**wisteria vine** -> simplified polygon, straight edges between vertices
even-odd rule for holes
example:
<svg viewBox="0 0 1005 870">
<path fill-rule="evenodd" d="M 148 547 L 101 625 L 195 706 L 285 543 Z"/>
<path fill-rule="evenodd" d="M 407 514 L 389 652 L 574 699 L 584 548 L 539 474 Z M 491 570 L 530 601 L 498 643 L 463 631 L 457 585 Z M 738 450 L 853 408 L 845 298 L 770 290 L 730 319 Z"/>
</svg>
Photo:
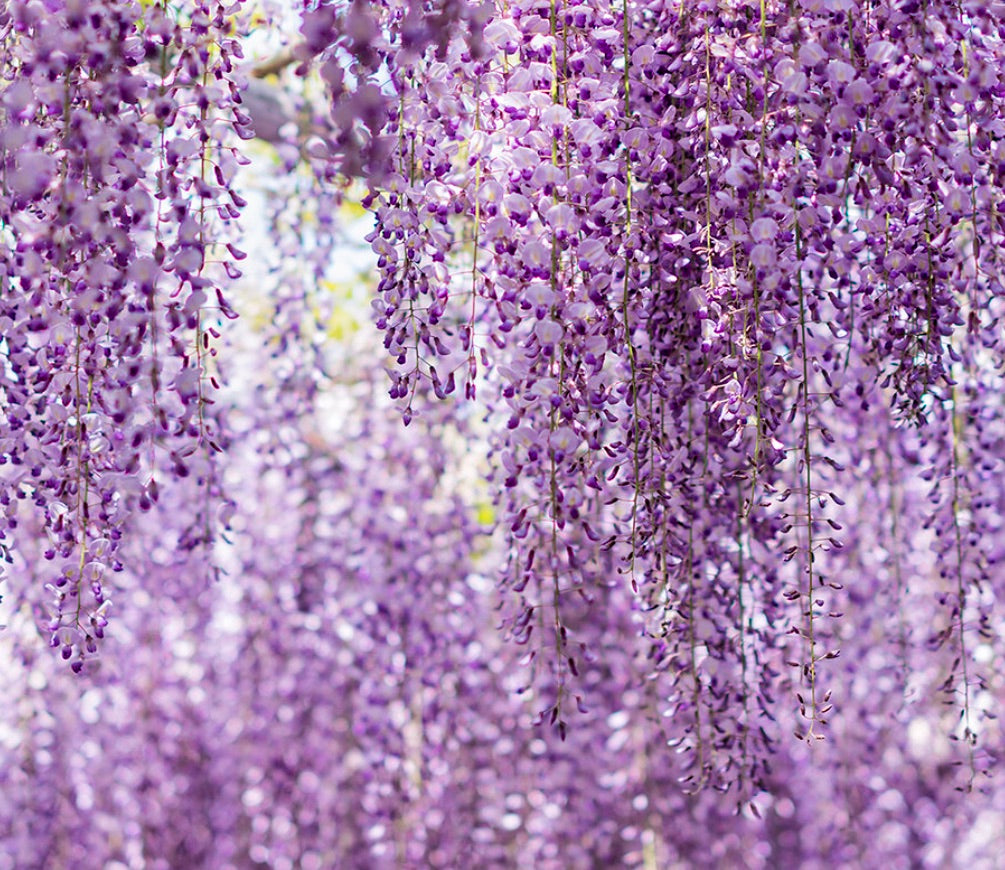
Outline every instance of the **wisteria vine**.
<svg viewBox="0 0 1005 870">
<path fill-rule="evenodd" d="M 840 655 L 836 623 L 850 596 L 843 494 L 859 470 L 842 460 L 864 420 L 890 428 L 892 441 L 930 447 L 919 475 L 934 482 L 922 524 L 933 529 L 941 628 L 931 644 L 953 650 L 943 688 L 961 716 L 970 787 L 989 757 L 973 750 L 986 678 L 973 673 L 972 645 L 1002 643 L 987 614 L 997 581 L 981 533 L 982 491 L 997 486 L 999 459 L 964 444 L 1001 410 L 999 215 L 1001 100 L 999 23 L 985 5 L 872 3 L 574 4 L 512 3 L 484 28 L 489 51 L 475 53 L 459 36 L 438 54 L 384 54 L 400 103 L 390 118 L 391 174 L 377 183 L 374 245 L 381 269 L 378 321 L 395 361 L 393 390 L 408 420 L 419 393 L 473 392 L 479 363 L 487 367 L 488 405 L 506 426 L 497 443 L 499 502 L 511 545 L 502 584 L 517 594 L 512 633 L 523 644 L 540 625 L 535 652 L 550 663 L 552 718 L 558 718 L 576 668 L 562 611 L 570 594 L 590 595 L 606 578 L 596 559 L 609 549 L 653 615 L 648 632 L 671 687 L 673 739 L 694 752 L 698 782 L 745 777 L 743 759 L 764 759 L 777 690 L 793 685 L 801 714 L 797 736 L 823 739 L 831 706 L 827 661 Z M 875 405 L 889 418 L 883 425 L 861 415 Z M 383 27 L 393 33 L 396 11 L 389 8 Z"/>
<path fill-rule="evenodd" d="M 14 704 L 0 716 L 0 866 L 457 867 L 478 855 L 480 866 L 995 866 L 1005 795 L 992 777 L 1002 760 L 1005 403 L 999 198 L 1005 175 L 1005 8 L 996 3 L 925 0 L 306 1 L 300 9 L 249 0 L 9 0 L 0 6 L 0 545 Z M 372 333 L 339 271 L 344 218 L 360 205 L 373 215 Z M 121 771 L 120 789 L 94 786 Z"/>
</svg>

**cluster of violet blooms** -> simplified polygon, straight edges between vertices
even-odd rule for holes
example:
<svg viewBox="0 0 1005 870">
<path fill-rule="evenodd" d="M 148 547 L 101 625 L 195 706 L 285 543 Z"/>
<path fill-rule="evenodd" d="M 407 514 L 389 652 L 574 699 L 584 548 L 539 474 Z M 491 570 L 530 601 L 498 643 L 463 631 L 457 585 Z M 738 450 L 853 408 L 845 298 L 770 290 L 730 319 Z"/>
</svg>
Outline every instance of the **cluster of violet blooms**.
<svg viewBox="0 0 1005 870">
<path fill-rule="evenodd" d="M 306 3 L 285 60 L 260 73 L 289 94 L 297 118 L 268 132 L 277 168 L 266 213 L 275 263 L 271 273 L 240 280 L 243 142 L 266 129 L 250 108 L 244 37 L 289 13 L 277 2 L 9 0 L 0 6 L 0 500 L 8 702 L 0 713 L 0 867 L 218 868 L 595 867 L 989 867 L 1001 856 L 1005 793 L 994 776 L 1005 750 L 999 716 L 1005 651 L 1005 406 L 998 195 L 1005 180 L 1005 6 L 989 2 L 531 0 L 478 4 L 449 0 Z M 376 329 L 333 342 L 330 268 L 339 257 L 338 210 L 363 181 L 375 219 Z"/>
<path fill-rule="evenodd" d="M 105 634 L 108 575 L 123 568 L 119 550 L 129 513 L 150 509 L 165 479 L 198 478 L 204 494 L 189 511 L 186 547 L 208 547 L 216 535 L 215 505 L 219 497 L 214 455 L 222 450 L 213 406 L 216 322 L 234 316 L 223 295 L 221 280 L 241 275 L 233 262 L 244 254 L 226 243 L 226 226 L 236 218 L 243 200 L 231 186 L 239 160 L 230 139 L 251 121 L 239 111 L 235 63 L 242 53 L 227 21 L 237 7 L 210 1 L 193 4 L 184 27 L 161 3 L 142 9 L 134 2 L 70 2 L 11 2 L 0 11 L 3 87 L 2 97 L 3 187 L 0 199 L 3 363 L 0 380 L 3 542 L 15 542 L 19 573 L 28 572 L 49 590 L 52 607 L 44 626 L 53 645 L 77 672 Z M 39 521 L 32 535 L 19 535 L 18 527 L 29 515 Z"/>
<path fill-rule="evenodd" d="M 481 366 L 500 433 L 494 441 L 495 481 L 508 543 L 503 585 L 513 593 L 506 629 L 535 658 L 531 679 L 547 700 L 542 713 L 563 728 L 589 638 L 565 616 L 574 599 L 590 600 L 609 585 L 630 586 L 647 614 L 644 631 L 670 742 L 693 758 L 690 783 L 745 787 L 769 757 L 776 698 L 796 691 L 801 739 L 823 738 L 832 705 L 832 662 L 862 628 L 856 602 L 882 595 L 891 621 L 875 638 L 901 658 L 899 683 L 909 683 L 913 656 L 923 648 L 944 670 L 937 692 L 959 717 L 963 788 L 969 789 L 1000 748 L 998 729 L 983 722 L 996 670 L 979 667 L 1002 653 L 1002 631 L 992 607 L 1001 590 L 1002 347 L 999 190 L 1005 174 L 1001 10 L 992 4 L 834 3 L 513 3 L 484 26 L 478 47 L 462 35 L 420 56 L 389 39 L 380 56 L 397 94 L 388 128 L 391 169 L 372 189 L 378 224 L 372 237 L 381 277 L 375 310 L 394 364 L 392 390 L 408 420 L 425 393 L 474 395 Z M 878 541 L 851 547 L 864 532 L 846 497 L 866 482 Z M 405 9 L 383 9 L 382 30 L 391 34 Z M 356 62 L 351 73 L 362 80 L 376 65 Z M 924 540 L 926 570 L 910 552 Z M 614 553 L 619 571 L 612 577 L 603 554 Z"/>
</svg>

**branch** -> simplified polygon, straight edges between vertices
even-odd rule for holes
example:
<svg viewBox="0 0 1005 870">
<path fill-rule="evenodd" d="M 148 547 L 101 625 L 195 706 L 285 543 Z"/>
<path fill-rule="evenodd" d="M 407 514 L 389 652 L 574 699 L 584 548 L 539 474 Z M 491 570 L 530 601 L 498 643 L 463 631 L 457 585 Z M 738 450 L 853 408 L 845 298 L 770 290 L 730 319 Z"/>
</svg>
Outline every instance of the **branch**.
<svg viewBox="0 0 1005 870">
<path fill-rule="evenodd" d="M 298 61 L 298 58 L 294 48 L 287 48 L 276 55 L 252 67 L 250 73 L 252 77 L 261 79 L 275 74 L 277 75 L 289 66 Z"/>
</svg>

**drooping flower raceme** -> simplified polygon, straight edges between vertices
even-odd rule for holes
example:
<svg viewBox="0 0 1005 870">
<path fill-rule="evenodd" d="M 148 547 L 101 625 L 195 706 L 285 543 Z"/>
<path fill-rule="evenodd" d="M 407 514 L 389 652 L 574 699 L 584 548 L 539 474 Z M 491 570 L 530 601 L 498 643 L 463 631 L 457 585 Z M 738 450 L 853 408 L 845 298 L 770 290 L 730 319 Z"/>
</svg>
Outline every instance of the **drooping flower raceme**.
<svg viewBox="0 0 1005 870">
<path fill-rule="evenodd" d="M 184 546 L 209 546 L 216 533 L 211 502 L 219 497 L 213 456 L 222 446 L 213 404 L 216 322 L 231 314 L 219 281 L 236 274 L 237 247 L 224 248 L 225 228 L 238 214 L 239 195 L 230 190 L 237 162 L 230 141 L 245 119 L 239 110 L 235 62 L 241 49 L 229 34 L 229 18 L 239 7 L 216 3 L 196 3 L 180 16 L 162 4 L 108 3 L 95 10 L 82 3 L 13 2 L 3 12 L 3 235 L 3 335 L 1 461 L 5 467 L 2 498 L 10 538 L 28 509 L 43 517 L 42 559 L 22 568 L 45 584 L 52 596 L 51 641 L 78 670 L 103 633 L 107 574 L 122 569 L 119 550 L 124 515 L 158 498 L 157 452 L 168 451 L 170 476 L 194 475 L 203 483 L 205 502 L 194 514 Z"/>
<path fill-rule="evenodd" d="M 850 4 L 511 3 L 484 26 L 485 50 L 475 53 L 460 35 L 434 52 L 383 50 L 397 102 L 387 101 L 391 172 L 375 184 L 373 245 L 382 277 L 374 307 L 395 365 L 391 390 L 410 419 L 422 392 L 475 394 L 478 368 L 492 367 L 481 390 L 499 420 L 495 478 L 511 544 L 503 582 L 517 594 L 511 634 L 550 662 L 555 719 L 573 671 L 563 601 L 598 587 L 597 555 L 613 547 L 623 575 L 656 612 L 650 631 L 680 707 L 671 718 L 712 777 L 735 765 L 736 748 L 759 733 L 779 687 L 795 685 L 807 739 L 822 735 L 831 703 L 825 661 L 835 659 L 854 561 L 842 540 L 845 494 L 857 474 L 840 459 L 867 421 L 862 406 L 885 408 L 895 445 L 919 432 L 933 491 L 924 524 L 934 529 L 939 578 L 932 579 L 947 624 L 938 641 L 956 651 L 945 688 L 962 715 L 968 784 L 974 780 L 975 695 L 988 685 L 967 667 L 977 644 L 1001 645 L 986 611 L 998 580 L 979 543 L 997 528 L 981 491 L 997 487 L 998 459 L 963 446 L 1000 413 L 998 205 L 1001 34 L 988 10 L 935 4 L 920 12 L 879 2 L 859 16 Z M 735 709 L 734 723 L 717 731 L 723 760 L 701 748 L 703 723 Z M 394 34 L 394 7 L 382 25 Z"/>
<path fill-rule="evenodd" d="M 264 86 L 287 91 L 289 111 L 254 147 L 240 57 L 284 11 L 274 3 L 239 5 L 15 0 L 1 12 L 0 469 L 12 698 L 0 713 L 0 866 L 453 867 L 475 859 L 485 866 L 994 866 L 1004 794 L 989 776 L 1001 760 L 1003 527 L 1001 306 L 1002 36 L 996 6 L 875 2 L 311 2 L 276 58 L 248 67 Z M 337 219 L 362 183 L 378 274 L 369 292 L 378 337 L 345 304 Z M 245 153 L 275 167 L 248 250 L 272 243 L 272 263 L 243 255 L 235 219 L 258 202 L 235 175 Z"/>
</svg>

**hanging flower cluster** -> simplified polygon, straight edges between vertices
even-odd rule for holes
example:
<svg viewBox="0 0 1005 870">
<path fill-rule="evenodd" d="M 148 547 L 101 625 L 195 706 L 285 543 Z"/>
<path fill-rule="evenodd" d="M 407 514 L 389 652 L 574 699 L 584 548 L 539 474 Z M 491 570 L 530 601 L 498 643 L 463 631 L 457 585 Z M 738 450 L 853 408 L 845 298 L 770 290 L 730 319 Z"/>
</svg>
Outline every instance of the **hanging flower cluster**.
<svg viewBox="0 0 1005 870">
<path fill-rule="evenodd" d="M 552 662 L 555 720 L 575 667 L 564 602 L 598 588 L 598 554 L 614 548 L 623 575 L 653 611 L 654 672 L 665 672 L 676 737 L 696 755 L 698 781 L 743 778 L 735 757 L 764 759 L 777 690 L 792 685 L 799 696 L 801 738 L 823 737 L 831 705 L 825 661 L 836 659 L 857 553 L 845 547 L 846 499 L 863 469 L 841 460 L 868 424 L 890 430 L 891 456 L 914 455 L 917 475 L 931 482 L 928 507 L 917 520 L 931 530 L 938 569 L 918 603 L 944 626 L 931 643 L 953 650 L 943 689 L 961 717 L 970 786 L 981 763 L 975 757 L 975 696 L 986 692 L 986 677 L 974 674 L 974 648 L 1001 650 L 1002 633 L 990 617 L 1002 580 L 988 556 L 1000 480 L 997 422 L 1002 414 L 1000 316 L 1002 38 L 996 16 L 982 5 L 867 3 L 582 3 L 515 2 L 496 10 L 477 53 L 459 36 L 434 52 L 384 55 L 399 100 L 387 120 L 393 170 L 373 191 L 377 223 L 372 239 L 381 274 L 376 314 L 394 361 L 392 389 L 409 421 L 421 393 L 474 395 L 477 371 L 488 363 L 489 404 L 500 421 L 495 474 L 511 547 L 502 582 L 518 596 L 510 633 Z"/>
<path fill-rule="evenodd" d="M 123 566 L 118 552 L 125 515 L 158 499 L 157 452 L 168 452 L 170 476 L 194 475 L 204 483 L 205 503 L 193 520 L 184 546 L 208 545 L 216 534 L 207 503 L 217 495 L 212 455 L 221 445 L 212 403 L 215 323 L 231 313 L 220 288 L 223 273 L 235 278 L 239 251 L 220 247 L 241 200 L 231 188 L 237 161 L 228 141 L 247 119 L 241 114 L 234 62 L 242 50 L 229 34 L 233 6 L 214 2 L 197 3 L 180 16 L 163 4 L 43 2 L 15 0 L 3 10 L 2 154 L 3 190 L 0 199 L 3 339 L 0 349 L 0 456 L 6 542 L 29 509 L 43 518 L 42 560 L 25 568 L 47 585 L 52 597 L 51 641 L 78 671 L 86 654 L 93 653 L 106 625 L 105 577 Z"/>
<path fill-rule="evenodd" d="M 10 0 L 0 8 L 0 531 L 12 703 L 0 708 L 0 866 L 440 867 L 895 866 L 992 866 L 1001 851 L 1005 791 L 990 778 L 1005 753 L 998 701 L 1005 692 L 1005 499 L 1000 191 L 1005 180 L 1005 33 L 998 4 L 830 0 L 508 0 L 310 0 L 274 58 L 240 69 L 244 49 L 290 12 L 277 2 Z M 357 194 L 374 216 L 373 336 L 341 297 L 339 213 Z M 243 197 L 236 169 L 266 150 L 276 176 Z M 257 210 L 268 228 L 253 234 L 246 261 L 236 220 Z M 113 588 L 122 614 L 109 622 Z"/>
</svg>

